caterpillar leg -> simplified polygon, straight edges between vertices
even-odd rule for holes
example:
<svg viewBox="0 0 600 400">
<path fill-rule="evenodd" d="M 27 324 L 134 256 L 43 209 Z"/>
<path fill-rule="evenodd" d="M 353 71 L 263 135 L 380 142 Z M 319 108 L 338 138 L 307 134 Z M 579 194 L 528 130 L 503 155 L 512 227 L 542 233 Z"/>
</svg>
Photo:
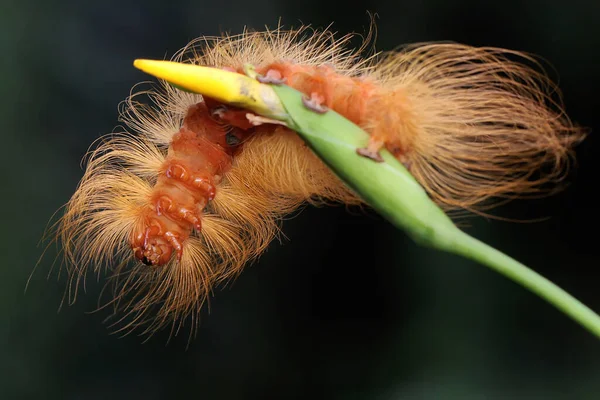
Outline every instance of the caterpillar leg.
<svg viewBox="0 0 600 400">
<path fill-rule="evenodd" d="M 180 261 L 183 253 L 183 247 L 182 242 L 177 234 L 173 232 L 169 231 L 168 231 L 164 233 L 164 236 L 171 245 L 176 251 L 177 260 Z"/>
<path fill-rule="evenodd" d="M 332 88 L 332 81 L 335 77 L 335 70 L 330 66 L 324 65 L 312 68 L 308 68 L 289 63 L 276 63 L 259 70 L 264 71 L 264 75 L 258 77 L 259 82 L 264 82 L 280 84 L 286 82 L 293 87 L 310 96 L 303 97 L 303 104 L 312 111 L 319 113 L 323 113 L 327 112 L 333 103 Z"/>
<path fill-rule="evenodd" d="M 185 221 L 191 224 L 197 231 L 201 230 L 201 217 L 200 212 L 195 212 L 185 207 L 175 204 L 168 196 L 161 196 L 156 202 L 155 208 L 157 215 L 167 215 L 171 219 L 175 221 Z"/>
<path fill-rule="evenodd" d="M 190 186 L 204 194 L 205 199 L 200 199 L 200 203 L 213 200 L 216 193 L 216 188 L 212 181 L 212 179 L 199 176 L 189 173 L 187 168 L 179 163 L 171 162 L 164 173 L 168 178 L 173 179 Z"/>
<path fill-rule="evenodd" d="M 256 79 L 260 82 L 262 83 L 279 85 L 285 83 L 287 79 L 286 78 L 282 76 L 282 74 L 279 70 L 275 69 L 268 69 L 265 75 L 261 75 L 259 74 Z"/>
<path fill-rule="evenodd" d="M 418 131 L 418 124 L 411 104 L 402 89 L 390 90 L 384 90 L 374 93 L 367 107 L 366 118 L 361 124 L 369 133 L 371 137 L 366 148 L 358 149 L 357 153 L 379 162 L 383 161 L 378 153 L 382 148 L 386 149 L 398 160 L 406 166 L 409 162 L 410 152 L 413 147 L 414 136 Z"/>
<path fill-rule="evenodd" d="M 316 92 L 312 92 L 309 98 L 308 96 L 302 96 L 302 101 L 305 107 L 317 113 L 323 114 L 328 111 L 328 107 L 324 104 L 325 100 L 324 96 Z"/>
<path fill-rule="evenodd" d="M 363 148 L 357 148 L 356 153 L 364 157 L 369 158 L 377 162 L 382 162 L 384 161 L 379 152 L 383 146 L 384 142 L 372 136 L 369 141 L 367 147 Z"/>
<path fill-rule="evenodd" d="M 248 130 L 254 126 L 247 117 L 249 111 L 241 109 L 236 109 L 232 107 L 223 105 L 219 105 L 214 108 L 211 114 L 214 119 L 221 123 L 236 127 L 243 130 Z M 212 102 L 212 100 L 207 99 L 207 102 Z"/>
</svg>

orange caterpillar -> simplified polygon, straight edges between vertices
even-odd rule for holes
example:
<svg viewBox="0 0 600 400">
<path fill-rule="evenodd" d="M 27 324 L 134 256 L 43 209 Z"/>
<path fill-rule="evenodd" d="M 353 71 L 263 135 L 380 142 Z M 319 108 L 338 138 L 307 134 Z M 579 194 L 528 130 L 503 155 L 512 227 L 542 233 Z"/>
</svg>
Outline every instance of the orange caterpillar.
<svg viewBox="0 0 600 400">
<path fill-rule="evenodd" d="M 331 202 L 360 205 L 362 201 L 341 183 L 295 134 L 282 126 L 264 123 L 255 127 L 246 117 L 246 111 L 233 109 L 193 94 L 183 92 L 163 83 L 159 89 L 133 94 L 125 103 L 121 117 L 134 133 L 109 134 L 89 156 L 85 173 L 56 228 L 71 279 L 69 298 L 74 300 L 79 283 L 89 271 L 109 270 L 114 288 L 113 303 L 128 328 L 142 327 L 147 334 L 171 324 L 176 331 L 188 316 L 196 327 L 198 313 L 214 286 L 238 274 L 244 265 L 261 254 L 276 235 L 280 218 L 304 203 L 321 204 Z M 514 51 L 446 43 L 410 45 L 397 51 L 360 58 L 369 40 L 357 52 L 345 48 L 351 36 L 336 40 L 330 31 L 314 31 L 306 27 L 289 31 L 246 32 L 241 35 L 198 39 L 179 52 L 173 60 L 241 71 L 245 63 L 254 65 L 264 81 L 281 81 L 307 94 L 306 105 L 316 110 L 329 106 L 371 133 L 370 145 L 360 153 L 376 160 L 383 145 L 405 164 L 434 200 L 446 210 L 481 210 L 489 199 L 512 198 L 518 195 L 540 195 L 545 184 L 563 178 L 573 147 L 585 135 L 563 114 L 561 104 L 551 98 L 555 88 L 544 74 L 526 65 L 534 60 Z M 139 94 L 148 95 L 153 105 L 138 103 Z M 544 167 L 545 175 L 533 175 Z"/>
</svg>

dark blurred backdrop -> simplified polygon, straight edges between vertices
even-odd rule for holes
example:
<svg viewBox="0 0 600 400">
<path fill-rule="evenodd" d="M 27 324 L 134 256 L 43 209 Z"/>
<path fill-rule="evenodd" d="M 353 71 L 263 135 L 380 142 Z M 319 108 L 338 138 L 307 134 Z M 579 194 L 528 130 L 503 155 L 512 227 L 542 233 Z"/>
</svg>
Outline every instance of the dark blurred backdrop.
<svg viewBox="0 0 600 400">
<path fill-rule="evenodd" d="M 370 11 L 378 14 L 378 50 L 387 50 L 404 43 L 433 40 L 452 40 L 474 45 L 491 45 L 536 53 L 555 66 L 570 116 L 581 125 L 600 128 L 598 93 L 600 89 L 600 2 L 543 0 L 483 2 L 472 0 L 375 0 L 357 4 L 315 0 L 293 1 L 120 0 L 116 1 L 3 0 L 0 6 L 0 42 L 2 166 L 0 317 L 0 397 L 59 399 L 270 398 L 387 399 L 600 399 L 600 341 L 558 311 L 521 287 L 473 262 L 421 248 L 374 214 L 350 214 L 341 208 L 308 209 L 283 224 L 288 241 L 273 244 L 259 262 L 246 269 L 239 279 L 212 299 L 210 314 L 205 310 L 198 335 L 186 351 L 187 335 L 176 337 L 167 345 L 168 332 L 162 332 L 143 345 L 140 336 L 113 336 L 102 322 L 109 311 L 93 313 L 102 283 L 91 279 L 76 305 L 57 311 L 66 285 L 65 278 L 45 280 L 51 263 L 48 258 L 38 268 L 26 293 L 24 287 L 42 249 L 36 246 L 50 217 L 71 195 L 83 172 L 79 162 L 93 140 L 117 126 L 117 104 L 128 95 L 132 84 L 149 78 L 131 66 L 133 58 L 167 58 L 194 37 L 276 25 L 279 17 L 286 26 L 308 23 L 320 28 L 332 23 L 339 33 L 367 31 Z M 563 287 L 600 312 L 600 275 L 597 258 L 598 218 L 594 156 L 600 155 L 598 138 L 593 134 L 578 150 L 579 162 L 567 191 L 544 201 L 516 202 L 497 211 L 502 216 L 524 219 L 552 217 L 540 223 L 512 223 L 473 218 L 467 231 L 520 260 Z"/>
</svg>

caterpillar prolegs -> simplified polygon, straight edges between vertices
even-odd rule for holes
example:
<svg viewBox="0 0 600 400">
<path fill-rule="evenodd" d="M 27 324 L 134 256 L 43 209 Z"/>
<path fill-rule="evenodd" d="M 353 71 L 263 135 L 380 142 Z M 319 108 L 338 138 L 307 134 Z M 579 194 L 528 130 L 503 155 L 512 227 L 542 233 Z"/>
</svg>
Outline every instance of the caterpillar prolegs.
<svg viewBox="0 0 600 400">
<path fill-rule="evenodd" d="M 133 133 L 110 134 L 89 154 L 83 178 L 55 228 L 73 284 L 69 296 L 74 300 L 78 285 L 89 270 L 98 273 L 107 267 L 114 288 L 112 301 L 126 329 L 140 327 L 149 334 L 170 324 L 176 329 L 189 316 L 196 325 L 199 310 L 214 286 L 238 274 L 245 264 L 259 256 L 278 233 L 278 220 L 304 203 L 363 203 L 288 128 L 257 118 L 247 111 L 229 107 L 161 83 L 159 88 L 135 93 L 125 102 L 120 115 Z M 479 48 L 453 43 L 429 43 L 406 46 L 396 51 L 362 57 L 369 40 L 358 50 L 349 49 L 350 35 L 336 39 L 331 31 L 317 31 L 306 28 L 257 32 L 196 40 L 175 55 L 174 60 L 241 72 L 245 64 L 253 64 L 264 82 L 284 82 L 306 94 L 306 106 L 320 112 L 331 108 L 364 128 L 372 136 L 368 147 L 358 152 L 377 161 L 379 148 L 385 147 L 406 165 L 432 198 L 446 210 L 482 210 L 493 199 L 542 194 L 547 182 L 558 182 L 563 178 L 575 144 L 585 136 L 564 113 L 554 85 L 529 56 L 514 51 L 492 48 Z M 149 96 L 150 104 L 139 102 L 140 95 Z"/>
<path fill-rule="evenodd" d="M 150 207 L 146 207 L 140 218 L 141 226 L 133 230 L 131 244 L 135 258 L 150 266 L 159 266 L 168 263 L 175 251 L 178 262 L 182 258 L 183 244 L 189 237 L 193 229 L 201 231 L 202 212 L 209 202 L 214 199 L 217 185 L 221 182 L 223 174 L 231 168 L 233 154 L 239 142 L 241 134 L 236 135 L 233 129 L 217 122 L 213 116 L 218 110 L 210 110 L 204 101 L 190 107 L 180 129 L 171 140 L 166 157 L 150 196 Z"/>
</svg>

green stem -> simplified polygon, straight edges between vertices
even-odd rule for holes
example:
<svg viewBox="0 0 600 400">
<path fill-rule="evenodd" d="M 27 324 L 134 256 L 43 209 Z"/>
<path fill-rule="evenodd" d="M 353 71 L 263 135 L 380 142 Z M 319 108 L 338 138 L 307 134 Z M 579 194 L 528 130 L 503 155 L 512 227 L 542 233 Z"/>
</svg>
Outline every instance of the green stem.
<svg viewBox="0 0 600 400">
<path fill-rule="evenodd" d="M 600 316 L 578 300 L 555 284 L 519 262 L 494 248 L 461 231 L 461 235 L 455 233 L 450 245 L 446 250 L 476 261 L 490 268 L 532 291 L 543 298 L 594 334 L 600 338 Z"/>
</svg>

